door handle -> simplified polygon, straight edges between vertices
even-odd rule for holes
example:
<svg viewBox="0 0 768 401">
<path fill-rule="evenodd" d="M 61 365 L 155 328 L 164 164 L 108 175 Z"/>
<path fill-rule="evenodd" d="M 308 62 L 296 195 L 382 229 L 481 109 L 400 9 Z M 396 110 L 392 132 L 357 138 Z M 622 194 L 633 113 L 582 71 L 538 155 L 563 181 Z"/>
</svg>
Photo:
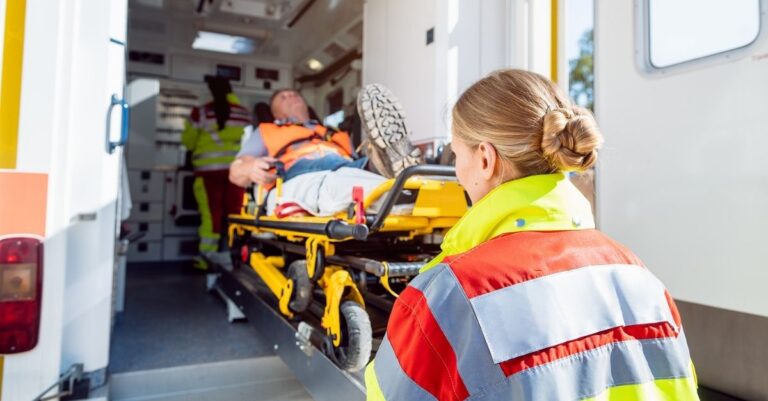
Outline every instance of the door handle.
<svg viewBox="0 0 768 401">
<path fill-rule="evenodd" d="M 129 108 L 127 102 L 123 99 L 119 98 L 116 93 L 111 96 L 110 105 L 107 112 L 106 125 L 106 151 L 111 155 L 118 146 L 124 146 L 128 139 L 129 132 L 128 128 L 129 120 Z M 111 141 L 111 115 L 115 106 L 119 106 L 121 109 L 121 113 L 122 121 L 119 141 L 115 142 Z"/>
</svg>

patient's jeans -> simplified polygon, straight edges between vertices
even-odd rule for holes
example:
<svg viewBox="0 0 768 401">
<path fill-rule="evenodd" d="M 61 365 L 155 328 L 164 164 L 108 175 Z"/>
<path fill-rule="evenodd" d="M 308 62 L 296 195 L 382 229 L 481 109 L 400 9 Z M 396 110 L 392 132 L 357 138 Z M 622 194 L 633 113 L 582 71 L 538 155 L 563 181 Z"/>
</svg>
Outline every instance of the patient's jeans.
<svg viewBox="0 0 768 401">
<path fill-rule="evenodd" d="M 331 170 L 329 171 L 334 171 L 342 167 L 360 168 L 364 168 L 368 160 L 367 156 L 359 159 L 351 161 L 339 155 L 333 154 L 329 154 L 316 159 L 301 159 L 295 162 L 286 172 L 284 179 L 285 181 L 302 174 L 313 172 Z"/>
</svg>

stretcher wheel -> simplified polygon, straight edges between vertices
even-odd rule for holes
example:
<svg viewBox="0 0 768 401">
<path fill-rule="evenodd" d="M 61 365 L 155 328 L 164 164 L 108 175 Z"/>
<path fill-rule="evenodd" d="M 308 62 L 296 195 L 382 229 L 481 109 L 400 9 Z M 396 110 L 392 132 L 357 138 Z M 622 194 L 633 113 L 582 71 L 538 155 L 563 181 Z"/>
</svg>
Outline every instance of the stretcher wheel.
<svg viewBox="0 0 768 401">
<path fill-rule="evenodd" d="M 229 251 L 232 264 L 234 268 L 240 268 L 243 264 L 247 264 L 248 258 L 243 256 L 244 252 L 248 252 L 250 251 L 245 242 L 243 238 L 239 236 L 234 236 L 233 243 Z"/>
<path fill-rule="evenodd" d="M 311 301 L 312 291 L 312 284 L 308 276 L 306 260 L 298 260 L 291 263 L 288 268 L 287 273 L 288 278 L 293 279 L 293 290 L 291 295 L 291 299 L 288 305 L 293 312 L 300 313 L 304 312 L 308 307 Z"/>
<path fill-rule="evenodd" d="M 318 247 L 315 258 L 315 269 L 314 274 L 312 278 L 312 282 L 317 282 L 323 275 L 325 268 L 325 252 L 322 247 Z"/>
<path fill-rule="evenodd" d="M 363 307 L 354 301 L 345 301 L 340 305 L 341 315 L 342 342 L 339 347 L 335 348 L 335 355 L 339 367 L 347 371 L 357 371 L 363 369 L 370 360 L 372 345 L 372 329 L 369 317 L 367 313 Z"/>
</svg>

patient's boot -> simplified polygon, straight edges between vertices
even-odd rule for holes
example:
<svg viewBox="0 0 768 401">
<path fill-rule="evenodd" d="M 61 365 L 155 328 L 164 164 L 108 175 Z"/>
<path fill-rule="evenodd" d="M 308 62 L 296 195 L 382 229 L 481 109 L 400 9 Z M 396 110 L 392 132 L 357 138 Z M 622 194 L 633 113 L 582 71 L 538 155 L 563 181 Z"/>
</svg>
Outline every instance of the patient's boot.
<svg viewBox="0 0 768 401">
<path fill-rule="evenodd" d="M 376 170 L 382 175 L 389 178 L 393 178 L 406 168 L 422 163 L 422 155 L 420 149 L 413 146 L 410 142 L 405 122 L 405 116 L 400 103 L 387 88 L 379 84 L 368 84 L 358 93 L 357 104 L 358 112 L 362 120 L 364 151 Z"/>
</svg>

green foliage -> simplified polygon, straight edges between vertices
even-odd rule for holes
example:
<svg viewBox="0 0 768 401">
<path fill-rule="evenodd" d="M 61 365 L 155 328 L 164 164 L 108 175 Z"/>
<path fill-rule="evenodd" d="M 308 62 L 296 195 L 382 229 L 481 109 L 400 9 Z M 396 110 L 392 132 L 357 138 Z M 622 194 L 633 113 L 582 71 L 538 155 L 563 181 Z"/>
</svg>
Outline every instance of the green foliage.
<svg viewBox="0 0 768 401">
<path fill-rule="evenodd" d="M 578 104 L 591 110 L 594 108 L 594 61 L 593 57 L 594 53 L 593 28 L 583 33 L 579 41 L 580 50 L 578 58 L 573 59 L 569 61 L 570 67 L 569 79 L 570 87 L 569 89 L 571 98 Z"/>
</svg>

